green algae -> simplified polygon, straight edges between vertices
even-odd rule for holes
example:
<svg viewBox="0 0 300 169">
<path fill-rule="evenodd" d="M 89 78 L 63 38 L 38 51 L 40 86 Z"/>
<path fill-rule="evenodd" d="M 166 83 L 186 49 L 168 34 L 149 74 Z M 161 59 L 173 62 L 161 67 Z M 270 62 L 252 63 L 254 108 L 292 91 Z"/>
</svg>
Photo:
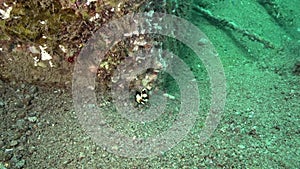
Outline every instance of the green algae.
<svg viewBox="0 0 300 169">
<path fill-rule="evenodd" d="M 27 1 L 19 1 L 13 6 L 13 10 L 11 12 L 11 17 L 7 20 L 1 20 L 0 24 L 2 31 L 5 32 L 6 36 L 12 37 L 21 41 L 31 42 L 39 44 L 43 43 L 46 41 L 52 41 L 57 38 L 57 34 L 58 35 L 65 25 L 72 25 L 80 19 L 75 13 L 75 11 L 71 9 L 62 9 L 61 4 L 57 1 L 42 1 L 38 2 L 33 0 Z M 4 36 L 0 38 L 3 40 Z"/>
</svg>

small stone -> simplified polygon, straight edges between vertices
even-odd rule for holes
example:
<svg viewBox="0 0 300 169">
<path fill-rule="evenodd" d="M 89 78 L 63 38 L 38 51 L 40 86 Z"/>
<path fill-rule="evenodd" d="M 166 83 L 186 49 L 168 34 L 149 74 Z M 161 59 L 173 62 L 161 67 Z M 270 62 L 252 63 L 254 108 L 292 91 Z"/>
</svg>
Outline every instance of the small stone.
<svg viewBox="0 0 300 169">
<path fill-rule="evenodd" d="M 33 123 L 37 121 L 37 117 L 35 116 L 31 117 L 28 117 L 28 120 Z"/>
<path fill-rule="evenodd" d="M 0 147 L 3 147 L 4 145 L 4 143 L 1 139 L 0 141 Z"/>
<path fill-rule="evenodd" d="M 39 62 L 38 61 L 37 66 L 44 68 L 48 67 L 47 66 L 44 62 Z"/>
<path fill-rule="evenodd" d="M 25 164 L 25 160 L 23 159 L 21 160 L 16 163 L 16 167 L 19 168 L 23 168 L 23 167 Z"/>
<path fill-rule="evenodd" d="M 23 100 L 24 105 L 27 106 L 31 105 L 32 99 L 33 101 L 34 97 L 30 95 L 25 95 L 25 98 Z"/>
<path fill-rule="evenodd" d="M 17 149 L 17 151 L 23 151 L 25 149 L 24 146 L 18 146 Z"/>
<path fill-rule="evenodd" d="M 3 160 L 4 161 L 8 161 L 12 159 L 13 157 L 13 149 L 5 149 L 4 151 L 0 151 L 0 156 Z"/>
<path fill-rule="evenodd" d="M 40 54 L 40 52 L 35 46 L 31 46 L 28 48 L 31 53 L 36 54 Z"/>
<path fill-rule="evenodd" d="M 168 98 L 172 100 L 176 99 L 175 98 L 175 96 L 173 96 L 167 93 L 164 93 L 163 96 Z"/>
<path fill-rule="evenodd" d="M 29 130 L 27 130 L 25 134 L 27 135 L 25 136 L 29 136 L 33 133 Z"/>
<path fill-rule="evenodd" d="M 241 149 L 247 148 L 243 145 L 239 145 L 237 146 Z"/>
<path fill-rule="evenodd" d="M 13 147 L 19 144 L 18 143 L 16 140 L 14 140 L 10 142 L 10 146 Z"/>
<path fill-rule="evenodd" d="M 67 164 L 71 163 L 71 160 L 67 160 L 63 162 L 63 165 L 67 165 Z"/>
<path fill-rule="evenodd" d="M 17 108 L 23 108 L 24 106 L 24 104 L 20 101 L 18 101 L 14 103 Z"/>
<path fill-rule="evenodd" d="M 25 121 L 23 119 L 19 119 L 18 121 L 17 119 L 16 126 L 17 128 L 21 130 L 23 130 L 25 126 Z"/>
<path fill-rule="evenodd" d="M 85 158 L 85 154 L 82 152 L 80 152 L 79 155 L 79 160 L 83 160 L 81 159 Z"/>
<path fill-rule="evenodd" d="M 29 90 L 30 95 L 31 94 L 35 94 L 34 93 L 38 92 L 38 88 L 35 86 L 31 86 Z"/>
<path fill-rule="evenodd" d="M 2 101 L 0 101 L 0 108 L 3 108 L 5 105 L 6 104 Z"/>
<path fill-rule="evenodd" d="M 26 111 L 23 110 L 21 111 L 17 114 L 17 118 L 20 119 L 24 119 L 22 118 L 26 117 Z"/>
<path fill-rule="evenodd" d="M 22 135 L 22 133 L 21 132 L 15 132 L 12 136 L 13 141 L 14 140 L 18 140 L 19 143 L 19 139 Z"/>
<path fill-rule="evenodd" d="M 29 117 L 33 117 L 37 115 L 37 112 L 33 111 L 30 111 L 28 114 Z"/>
</svg>

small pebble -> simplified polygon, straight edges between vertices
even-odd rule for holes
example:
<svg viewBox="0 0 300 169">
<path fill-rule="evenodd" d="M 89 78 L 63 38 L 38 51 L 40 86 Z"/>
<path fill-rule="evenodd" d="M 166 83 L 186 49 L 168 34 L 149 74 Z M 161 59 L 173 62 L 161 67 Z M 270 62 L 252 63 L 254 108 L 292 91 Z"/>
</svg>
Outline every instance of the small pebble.
<svg viewBox="0 0 300 169">
<path fill-rule="evenodd" d="M 16 126 L 17 128 L 21 130 L 23 130 L 25 127 L 25 121 L 23 119 L 19 119 L 18 121 L 17 119 Z"/>
<path fill-rule="evenodd" d="M 169 94 L 165 93 L 164 95 L 163 93 L 163 96 L 168 98 L 172 100 L 176 99 L 174 98 L 176 97 Z"/>
<path fill-rule="evenodd" d="M 6 104 L 2 101 L 0 101 L 0 108 L 3 108 L 5 105 Z"/>
<path fill-rule="evenodd" d="M 1 149 L 4 145 L 4 143 L 1 139 L 0 141 L 0 147 Z"/>
<path fill-rule="evenodd" d="M 80 152 L 79 155 L 79 160 L 83 160 L 81 159 L 85 158 L 85 154 L 82 152 Z"/>
<path fill-rule="evenodd" d="M 16 167 L 19 168 L 23 168 L 23 167 L 25 164 L 25 160 L 23 159 L 21 160 L 16 163 Z"/>
<path fill-rule="evenodd" d="M 29 117 L 33 117 L 37 115 L 37 112 L 33 111 L 29 112 L 28 115 Z"/>
<path fill-rule="evenodd" d="M 13 147 L 19 144 L 18 143 L 16 140 L 14 140 L 10 142 L 10 146 Z"/>
<path fill-rule="evenodd" d="M 244 149 L 246 147 L 243 145 L 239 145 L 238 146 L 240 149 Z"/>
<path fill-rule="evenodd" d="M 34 117 L 28 117 L 28 120 L 33 123 L 37 121 L 37 117 L 33 116 Z"/>
<path fill-rule="evenodd" d="M 35 86 L 31 86 L 29 90 L 29 93 L 32 94 L 36 93 L 38 90 L 39 89 Z"/>
<path fill-rule="evenodd" d="M 17 108 L 23 108 L 24 106 L 24 104 L 20 101 L 18 101 L 14 103 Z"/>
</svg>

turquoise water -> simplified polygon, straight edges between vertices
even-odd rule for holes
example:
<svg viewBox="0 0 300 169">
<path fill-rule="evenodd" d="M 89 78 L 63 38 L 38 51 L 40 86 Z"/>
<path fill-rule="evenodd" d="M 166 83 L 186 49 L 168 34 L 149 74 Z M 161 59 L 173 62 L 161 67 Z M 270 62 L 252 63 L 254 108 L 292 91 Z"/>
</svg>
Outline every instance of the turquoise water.
<svg viewBox="0 0 300 169">
<path fill-rule="evenodd" d="M 188 2 L 177 1 L 184 10 L 173 10 L 168 12 L 186 19 L 194 24 L 206 34 L 216 49 L 225 71 L 227 90 L 226 105 L 223 115 L 217 128 L 205 144 L 198 144 L 202 138 L 198 135 L 203 130 L 203 113 L 199 118 L 190 135 L 169 152 L 167 156 L 162 158 L 165 162 L 158 162 L 159 165 L 169 168 L 277 168 L 300 168 L 300 146 L 299 133 L 300 101 L 299 96 L 300 80 L 299 76 L 300 36 L 300 14 L 298 9 L 299 1 L 274 1 L 270 0 L 252 1 L 207 1 L 194 1 L 185 6 Z M 207 111 L 210 98 L 208 90 L 209 80 L 205 67 L 193 52 L 188 49 L 184 44 L 172 41 L 168 48 L 173 51 L 189 65 L 196 77 L 199 86 L 202 110 Z M 154 158 L 153 163 L 157 162 Z"/>
</svg>

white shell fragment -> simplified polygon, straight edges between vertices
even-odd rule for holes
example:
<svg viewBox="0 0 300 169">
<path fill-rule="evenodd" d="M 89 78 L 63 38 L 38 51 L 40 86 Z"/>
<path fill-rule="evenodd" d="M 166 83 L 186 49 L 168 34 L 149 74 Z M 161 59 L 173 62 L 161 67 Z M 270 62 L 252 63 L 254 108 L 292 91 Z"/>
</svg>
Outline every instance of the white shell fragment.
<svg viewBox="0 0 300 169">
<path fill-rule="evenodd" d="M 163 96 L 172 100 L 176 99 L 175 98 L 175 96 L 173 96 L 167 93 L 164 93 Z"/>
<path fill-rule="evenodd" d="M 138 36 L 139 36 L 139 31 L 137 30 L 135 30 L 131 33 Z"/>
<path fill-rule="evenodd" d="M 134 46 L 133 51 L 138 51 L 139 47 L 140 46 Z"/>
<path fill-rule="evenodd" d="M 31 46 L 28 48 L 31 53 L 35 54 L 39 54 L 40 52 L 35 46 Z"/>
<path fill-rule="evenodd" d="M 8 6 L 4 1 L 3 4 L 5 7 L 9 7 Z"/>
<path fill-rule="evenodd" d="M 143 46 L 144 46 L 148 43 L 146 41 L 142 40 L 141 41 L 135 40 L 134 43 L 134 45 Z"/>
<path fill-rule="evenodd" d="M 68 52 L 67 51 L 67 50 L 63 45 L 59 45 L 59 47 L 63 52 L 64 53 Z"/>
<path fill-rule="evenodd" d="M 39 21 L 40 24 L 45 25 L 46 23 L 46 21 Z"/>
<path fill-rule="evenodd" d="M 5 11 L 1 9 L 0 10 L 0 14 L 1 18 L 5 20 L 6 19 L 10 18 L 10 13 L 12 9 L 12 7 L 9 7 L 5 10 L 7 11 Z"/>
<path fill-rule="evenodd" d="M 117 7 L 117 11 L 118 13 L 121 9 L 122 2 L 118 4 Z"/>
<path fill-rule="evenodd" d="M 44 46 L 44 47 L 40 45 L 39 47 L 41 51 L 41 60 L 51 60 L 52 58 L 52 56 L 44 49 L 47 49 L 47 46 Z"/>
<path fill-rule="evenodd" d="M 50 67 L 54 67 L 54 65 L 49 59 L 49 63 Z"/>
<path fill-rule="evenodd" d="M 38 66 L 38 63 L 39 61 L 38 57 L 34 57 L 33 60 L 34 58 L 34 66 Z"/>
<path fill-rule="evenodd" d="M 126 37 L 128 37 L 132 36 L 132 33 L 131 32 L 129 33 L 124 33 L 125 38 Z"/>
<path fill-rule="evenodd" d="M 88 7 L 91 3 L 92 2 L 97 2 L 97 0 L 87 0 L 86 4 Z"/>
<path fill-rule="evenodd" d="M 94 21 L 99 18 L 100 18 L 100 16 L 97 12 L 95 15 L 96 16 L 91 17 L 89 20 L 90 22 Z"/>
</svg>

